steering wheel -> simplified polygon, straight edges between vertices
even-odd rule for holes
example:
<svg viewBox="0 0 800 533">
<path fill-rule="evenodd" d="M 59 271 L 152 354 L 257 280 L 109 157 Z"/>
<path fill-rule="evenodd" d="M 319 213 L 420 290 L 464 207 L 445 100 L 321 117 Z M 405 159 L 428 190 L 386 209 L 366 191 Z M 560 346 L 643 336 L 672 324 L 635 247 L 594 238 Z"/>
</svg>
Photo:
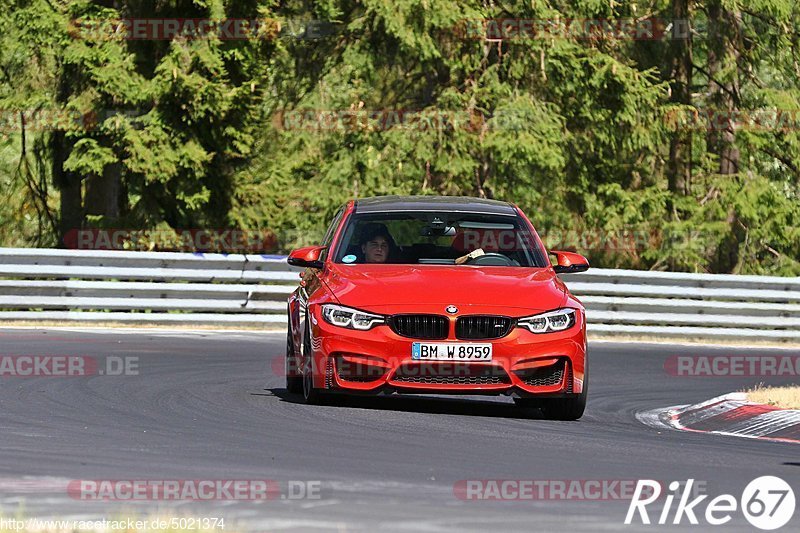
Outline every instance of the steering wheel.
<svg viewBox="0 0 800 533">
<path fill-rule="evenodd" d="M 514 261 L 505 255 L 500 253 L 494 253 L 490 252 L 467 260 L 465 264 L 491 266 L 514 266 Z"/>
</svg>

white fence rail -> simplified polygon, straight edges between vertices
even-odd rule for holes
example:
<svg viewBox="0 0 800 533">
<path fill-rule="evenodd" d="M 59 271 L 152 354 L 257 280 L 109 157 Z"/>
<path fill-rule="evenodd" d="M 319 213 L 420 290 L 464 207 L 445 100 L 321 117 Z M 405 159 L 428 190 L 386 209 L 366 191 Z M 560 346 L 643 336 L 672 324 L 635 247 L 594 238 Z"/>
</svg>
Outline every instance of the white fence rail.
<svg viewBox="0 0 800 533">
<path fill-rule="evenodd" d="M 298 280 L 299 269 L 287 266 L 284 256 L 239 255 L 35 249 L 0 249 L 0 321 L 121 322 L 156 324 L 285 325 L 286 300 Z M 800 340 L 800 278 L 696 274 L 605 269 L 593 269 L 585 273 L 563 276 L 570 288 L 587 306 L 590 332 L 638 335 L 786 340 Z"/>
</svg>

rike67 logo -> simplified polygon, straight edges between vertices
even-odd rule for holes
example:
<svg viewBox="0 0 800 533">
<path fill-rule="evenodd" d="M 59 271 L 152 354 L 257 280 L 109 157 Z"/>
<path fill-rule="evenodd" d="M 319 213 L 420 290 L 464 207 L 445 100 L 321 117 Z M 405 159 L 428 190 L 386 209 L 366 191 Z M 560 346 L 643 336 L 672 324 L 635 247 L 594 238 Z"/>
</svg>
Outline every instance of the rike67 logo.
<svg viewBox="0 0 800 533">
<path fill-rule="evenodd" d="M 739 500 L 730 494 L 720 495 L 704 503 L 708 495 L 701 495 L 691 499 L 694 479 L 689 479 L 684 483 L 674 481 L 669 484 L 669 491 L 663 501 L 663 506 L 653 519 L 658 524 L 681 524 L 684 518 L 692 525 L 699 525 L 698 515 L 707 524 L 716 526 L 728 523 L 739 510 L 751 525 L 762 530 L 774 530 L 782 527 L 788 523 L 794 514 L 796 501 L 794 493 L 790 485 L 782 479 L 774 476 L 762 476 L 751 481 L 745 488 Z M 653 480 L 639 480 L 624 522 L 627 526 L 632 523 L 637 515 L 642 524 L 651 525 L 650 511 L 658 511 L 662 490 L 661 484 Z M 678 502 L 673 511 L 673 503 L 677 498 Z M 647 507 L 655 503 L 651 509 Z"/>
</svg>

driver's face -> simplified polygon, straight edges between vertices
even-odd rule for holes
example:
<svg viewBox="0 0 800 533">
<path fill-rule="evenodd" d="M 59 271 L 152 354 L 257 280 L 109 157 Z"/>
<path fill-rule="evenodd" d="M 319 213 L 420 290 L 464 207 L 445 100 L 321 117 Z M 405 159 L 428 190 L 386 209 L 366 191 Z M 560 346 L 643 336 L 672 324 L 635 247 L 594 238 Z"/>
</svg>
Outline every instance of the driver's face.
<svg viewBox="0 0 800 533">
<path fill-rule="evenodd" d="M 388 260 L 389 246 L 389 242 L 384 236 L 378 236 L 362 245 L 362 253 L 363 251 L 367 263 L 384 263 Z"/>
</svg>

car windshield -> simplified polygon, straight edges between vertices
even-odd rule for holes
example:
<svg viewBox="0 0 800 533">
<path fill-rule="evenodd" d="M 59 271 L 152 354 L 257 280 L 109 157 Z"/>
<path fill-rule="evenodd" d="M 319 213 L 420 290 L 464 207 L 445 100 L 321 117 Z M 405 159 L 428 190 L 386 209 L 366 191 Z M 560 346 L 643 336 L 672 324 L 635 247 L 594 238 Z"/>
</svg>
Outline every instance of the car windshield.
<svg viewBox="0 0 800 533">
<path fill-rule="evenodd" d="M 348 264 L 362 264 L 366 263 L 472 265 L 489 266 L 544 267 L 548 265 L 545 254 L 522 218 L 517 216 L 432 212 L 386 213 L 354 214 L 349 220 L 336 251 L 334 262 Z"/>
</svg>

